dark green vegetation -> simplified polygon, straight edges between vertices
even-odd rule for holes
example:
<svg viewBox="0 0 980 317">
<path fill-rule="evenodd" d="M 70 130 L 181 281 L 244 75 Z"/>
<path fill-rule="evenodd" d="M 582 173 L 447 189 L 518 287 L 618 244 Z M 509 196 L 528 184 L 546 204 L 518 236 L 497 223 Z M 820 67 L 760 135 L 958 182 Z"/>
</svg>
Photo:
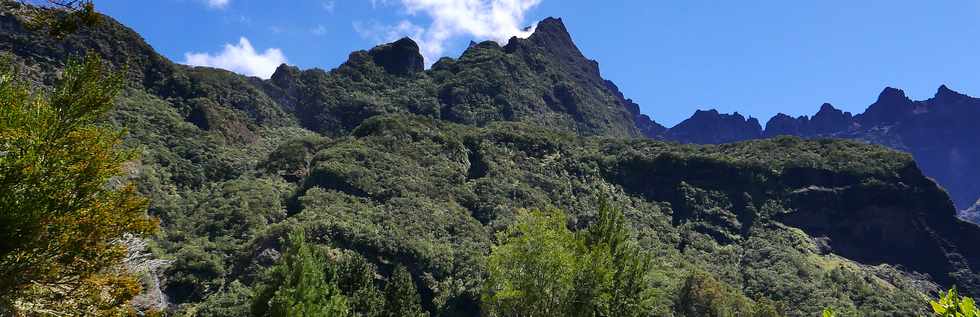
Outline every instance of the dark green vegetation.
<svg viewBox="0 0 980 317">
<path fill-rule="evenodd" d="M 280 67 L 270 81 L 243 77 L 226 71 L 175 65 L 158 55 L 132 31 L 111 21 L 57 41 L 29 31 L 7 7 L 0 15 L 0 48 L 39 86 L 49 85 L 66 58 L 90 50 L 125 72 L 126 84 L 107 123 L 126 128 L 125 146 L 143 153 L 133 176 L 163 228 L 151 245 L 156 257 L 173 260 L 163 271 L 146 273 L 144 306 L 164 305 L 172 315 L 230 316 L 275 314 L 297 308 L 308 311 L 345 310 L 356 316 L 426 315 L 465 316 L 494 312 L 507 316 L 507 290 L 516 290 L 493 276 L 512 276 L 513 259 L 499 255 L 532 251 L 508 247 L 531 222 L 521 209 L 553 210 L 545 230 L 530 232 L 562 239 L 547 240 L 561 257 L 588 257 L 595 266 L 570 265 L 576 275 L 549 282 L 586 281 L 593 287 L 570 290 L 601 315 L 617 315 L 612 306 L 635 299 L 631 306 L 658 315 L 690 316 L 739 314 L 813 316 L 830 307 L 842 315 L 927 315 L 929 292 L 954 285 L 970 296 L 980 293 L 975 266 L 980 265 L 980 229 L 956 219 L 948 196 L 921 173 L 908 155 L 857 142 L 782 138 L 716 146 L 681 145 L 637 138 L 659 129 L 599 75 L 597 66 L 580 55 L 558 19 L 544 20 L 533 37 L 503 46 L 488 42 L 474 45 L 457 60 L 443 59 L 427 71 L 420 69 L 414 44 L 407 40 L 352 54 L 347 62 L 331 72 Z M 602 199 L 623 213 L 623 222 L 608 220 Z M 648 296 L 625 298 L 614 295 L 634 291 Z"/>
</svg>

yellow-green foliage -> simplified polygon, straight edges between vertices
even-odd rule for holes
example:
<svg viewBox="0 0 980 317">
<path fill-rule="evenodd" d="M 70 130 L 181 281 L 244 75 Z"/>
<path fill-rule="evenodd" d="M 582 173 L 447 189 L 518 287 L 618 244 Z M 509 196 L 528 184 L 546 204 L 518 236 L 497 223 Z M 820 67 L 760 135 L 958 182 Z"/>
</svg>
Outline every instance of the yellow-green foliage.
<svg viewBox="0 0 980 317">
<path fill-rule="evenodd" d="M 955 289 L 951 289 L 946 292 L 945 296 L 941 296 L 938 300 L 930 302 L 934 313 L 938 316 L 947 317 L 973 317 L 980 316 L 980 309 L 977 308 L 974 300 L 969 297 L 961 297 Z"/>
<path fill-rule="evenodd" d="M 697 316 L 750 316 L 753 311 L 753 304 L 751 300 L 719 281 L 708 273 L 695 270 L 686 280 L 679 295 L 678 304 L 678 309 L 681 314 L 692 317 Z"/>
<path fill-rule="evenodd" d="M 544 211 L 529 211 L 519 214 L 516 223 L 498 236 L 501 245 L 494 247 L 488 262 L 489 277 L 485 283 L 483 299 L 484 309 L 489 316 L 520 316 L 525 313 L 532 313 L 538 316 L 569 316 L 573 313 L 571 303 L 575 289 L 575 273 L 586 259 L 580 257 L 586 252 L 584 244 L 566 226 L 566 218 L 560 211 L 552 209 Z"/>
<path fill-rule="evenodd" d="M 662 295 L 651 287 L 650 275 L 652 268 L 651 258 L 637 248 L 621 212 L 612 209 L 603 202 L 600 207 L 597 221 L 586 230 L 576 233 L 568 229 L 564 213 L 555 209 L 543 211 L 529 211 L 519 214 L 516 223 L 498 235 L 500 245 L 493 247 L 488 266 L 489 277 L 484 286 L 483 305 L 486 313 L 491 316 L 524 316 L 530 313 L 535 316 L 647 316 L 653 308 L 655 297 Z"/>
<path fill-rule="evenodd" d="M 127 163 L 135 159 L 134 153 L 118 149 L 123 132 L 96 124 L 109 109 L 121 83 L 118 78 L 109 74 L 98 58 L 90 57 L 83 61 L 70 62 L 55 90 L 47 94 L 31 93 L 10 69 L 0 74 L 0 306 L 15 310 L 54 313 L 68 311 L 79 314 L 109 315 L 126 312 L 129 299 L 138 293 L 140 284 L 120 266 L 127 248 L 118 241 L 127 233 L 142 236 L 156 229 L 156 224 L 146 213 L 147 201 L 137 195 L 135 188 L 125 177 Z"/>
</svg>

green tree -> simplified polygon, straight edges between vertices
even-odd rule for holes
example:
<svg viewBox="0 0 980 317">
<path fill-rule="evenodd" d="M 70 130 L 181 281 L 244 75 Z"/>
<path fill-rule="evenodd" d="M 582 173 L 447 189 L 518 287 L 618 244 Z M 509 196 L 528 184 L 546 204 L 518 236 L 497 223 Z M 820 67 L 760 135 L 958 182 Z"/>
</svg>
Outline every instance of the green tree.
<svg viewBox="0 0 980 317">
<path fill-rule="evenodd" d="M 784 311 L 783 307 L 778 303 L 771 300 L 764 297 L 757 300 L 753 308 L 753 312 L 751 316 L 756 317 L 779 317 L 785 315 L 781 312 Z"/>
<path fill-rule="evenodd" d="M 411 276 L 407 269 L 403 266 L 399 265 L 395 269 L 386 286 L 385 291 L 385 303 L 384 316 L 389 317 L 412 317 L 429 316 L 421 307 L 421 300 Z"/>
<path fill-rule="evenodd" d="M 262 286 L 253 303 L 252 312 L 254 316 L 267 317 L 309 317 L 332 316 L 346 316 L 349 310 L 347 300 L 336 284 L 336 273 L 332 266 L 324 266 L 327 261 L 323 255 L 313 249 L 305 240 L 305 235 L 302 231 L 298 230 L 289 234 L 286 249 L 282 258 L 271 270 L 269 285 Z"/>
<path fill-rule="evenodd" d="M 493 315 L 514 316 L 530 314 L 544 316 L 645 316 L 651 313 L 658 294 L 651 284 L 652 259 L 637 246 L 622 212 L 601 201 L 596 222 L 577 235 L 566 228 L 564 215 L 559 211 L 532 211 L 519 215 L 517 223 L 500 235 L 500 245 L 492 250 L 489 267 L 490 275 L 483 299 L 487 310 Z"/>
<path fill-rule="evenodd" d="M 139 292 L 140 285 L 122 265 L 127 249 L 120 239 L 128 233 L 142 238 L 156 229 L 156 222 L 146 214 L 147 201 L 138 195 L 134 186 L 125 177 L 127 163 L 137 159 L 133 152 L 119 149 L 123 132 L 99 124 L 103 117 L 113 106 L 113 100 L 121 85 L 120 78 L 111 74 L 98 58 L 91 54 L 84 61 L 70 60 L 56 88 L 49 93 L 32 93 L 9 66 L 0 73 L 0 309 L 56 313 L 68 311 L 78 314 L 111 315 L 128 311 L 128 301 Z"/>
<path fill-rule="evenodd" d="M 96 12 L 94 1 L 90 0 L 20 0 L 19 2 L 26 5 L 21 6 L 22 11 L 26 11 L 24 15 L 27 19 L 27 25 L 31 27 L 45 32 L 57 39 L 75 33 L 81 28 L 95 26 L 101 22 L 101 16 Z M 1 0 L 3 5 L 9 5 L 15 1 L 12 0 Z"/>
<path fill-rule="evenodd" d="M 576 287 L 575 280 L 585 246 L 566 226 L 566 218 L 561 211 L 552 209 L 544 211 L 526 211 L 517 215 L 517 222 L 498 235 L 499 245 L 493 247 L 488 262 L 489 277 L 485 283 L 482 299 L 484 311 L 490 316 L 571 316 L 573 312 L 571 300 Z"/>
<path fill-rule="evenodd" d="M 694 271 L 688 277 L 681 288 L 678 303 L 678 311 L 685 316 L 694 317 L 708 316 L 713 317 L 744 316 L 748 316 L 753 313 L 753 305 L 752 301 L 739 293 L 734 291 L 708 273 L 700 271 Z"/>
<path fill-rule="evenodd" d="M 365 259 L 360 255 L 353 252 L 349 252 L 341 257 L 337 262 L 338 268 L 338 284 L 341 290 L 349 299 L 348 303 L 351 311 L 351 316 L 358 317 L 374 317 L 382 315 L 385 302 L 384 295 L 380 292 L 375 284 L 376 269 Z"/>
<path fill-rule="evenodd" d="M 589 285 L 589 287 L 579 287 L 580 297 L 576 302 L 590 306 L 579 308 L 593 310 L 597 316 L 640 316 L 647 315 L 653 307 L 657 292 L 651 285 L 650 275 L 652 271 L 653 262 L 651 257 L 639 249 L 634 240 L 622 211 L 611 207 L 605 200 L 600 200 L 597 221 L 584 232 L 586 246 L 590 251 L 588 255 L 589 260 L 579 276 L 577 285 Z"/>
</svg>

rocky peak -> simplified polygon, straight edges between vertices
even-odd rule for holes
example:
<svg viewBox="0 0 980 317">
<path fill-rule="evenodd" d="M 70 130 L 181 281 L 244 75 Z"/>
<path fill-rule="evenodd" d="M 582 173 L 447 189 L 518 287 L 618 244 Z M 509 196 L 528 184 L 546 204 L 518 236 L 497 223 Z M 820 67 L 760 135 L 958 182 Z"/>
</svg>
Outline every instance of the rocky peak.
<svg viewBox="0 0 980 317">
<path fill-rule="evenodd" d="M 293 81 L 300 76 L 301 70 L 297 67 L 288 65 L 284 63 L 277 67 L 270 79 L 274 83 L 281 86 L 285 84 Z"/>
<path fill-rule="evenodd" d="M 900 121 L 914 112 L 914 104 L 912 100 L 908 98 L 902 90 L 890 87 L 886 87 L 879 95 L 878 100 L 873 104 L 862 114 L 857 117 L 862 126 L 866 127 L 878 125 L 888 125 Z"/>
<path fill-rule="evenodd" d="M 950 89 L 945 85 L 941 85 L 938 89 L 933 99 L 936 101 L 943 103 L 957 102 L 957 101 L 968 98 L 968 96 L 957 92 Z"/>
<path fill-rule="evenodd" d="M 829 103 L 825 103 L 821 105 L 820 109 L 817 114 L 818 115 L 822 114 L 823 113 L 827 113 L 842 112 L 835 107 L 831 104 Z"/>
<path fill-rule="evenodd" d="M 410 75 L 424 71 L 424 59 L 416 42 L 411 39 L 406 37 L 392 43 L 381 45 L 371 49 L 368 53 L 376 64 L 384 68 L 386 72 L 397 75 Z"/>
<path fill-rule="evenodd" d="M 783 135 L 791 135 L 796 136 L 803 135 L 806 126 L 808 126 L 809 120 L 806 116 L 802 116 L 795 118 L 782 113 L 779 113 L 773 117 L 766 123 L 764 135 L 767 137 L 773 137 Z"/>
<path fill-rule="evenodd" d="M 762 138 L 762 127 L 756 118 L 749 117 L 748 119 L 736 112 L 732 114 L 722 114 L 713 108 L 709 110 L 697 110 L 690 119 L 685 120 L 664 133 L 664 139 L 687 143 L 712 144 L 727 143 L 758 138 Z"/>
<path fill-rule="evenodd" d="M 906 95 L 903 90 L 891 87 L 886 87 L 879 95 L 877 103 L 896 103 L 909 102 L 911 101 Z"/>
<path fill-rule="evenodd" d="M 816 114 L 812 118 L 809 122 L 809 127 L 806 129 L 809 135 L 825 135 L 847 130 L 852 123 L 854 117 L 848 112 L 844 112 L 836 108 L 832 105 L 828 103 L 824 103 Z"/>
<path fill-rule="evenodd" d="M 573 68 L 589 73 L 594 76 L 599 76 L 598 63 L 588 59 L 584 56 L 575 44 L 561 19 L 549 17 L 538 23 L 537 27 L 531 36 L 525 41 L 520 40 L 515 38 L 510 41 L 505 49 L 509 51 L 515 50 L 517 46 L 528 43 L 562 64 L 562 67 L 568 67 Z"/>
<path fill-rule="evenodd" d="M 559 18 L 548 17 L 538 23 L 536 28 L 532 35 L 528 38 L 533 42 L 545 47 L 558 48 L 570 48 L 577 49 L 562 20 Z"/>
</svg>

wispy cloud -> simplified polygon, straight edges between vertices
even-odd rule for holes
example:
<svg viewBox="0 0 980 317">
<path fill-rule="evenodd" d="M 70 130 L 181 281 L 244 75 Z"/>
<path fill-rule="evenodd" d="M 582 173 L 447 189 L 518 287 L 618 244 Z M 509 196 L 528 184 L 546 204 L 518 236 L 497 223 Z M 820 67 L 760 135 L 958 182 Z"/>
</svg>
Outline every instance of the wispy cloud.
<svg viewBox="0 0 980 317">
<path fill-rule="evenodd" d="M 370 39 L 388 41 L 403 36 L 410 36 L 418 42 L 426 59 L 430 63 L 444 54 L 447 48 L 447 42 L 458 37 L 469 36 L 478 40 L 493 40 L 503 43 L 513 36 L 528 37 L 533 31 L 524 29 L 526 13 L 540 4 L 543 0 L 399 0 L 402 6 L 408 14 L 414 16 L 423 15 L 431 19 L 431 24 L 425 27 L 418 26 L 411 22 L 404 20 L 394 25 L 373 25 L 355 24 L 355 30 L 363 36 Z M 371 0 L 372 6 L 385 5 L 389 0 Z"/>
<path fill-rule="evenodd" d="M 321 8 L 326 11 L 330 13 L 334 12 L 336 6 L 336 2 L 332 0 L 328 0 L 330 1 L 322 1 L 321 4 Z"/>
<path fill-rule="evenodd" d="M 370 0 L 372 7 L 372 8 L 376 8 L 380 7 L 387 6 L 391 0 Z"/>
<path fill-rule="evenodd" d="M 280 64 L 287 62 L 287 59 L 280 49 L 276 48 L 270 48 L 261 53 L 257 52 L 247 38 L 241 37 L 237 45 L 229 43 L 225 45 L 222 51 L 214 54 L 208 53 L 195 53 L 193 52 L 185 53 L 185 59 L 184 64 L 195 66 L 205 66 L 225 69 L 250 76 L 255 76 L 263 78 L 269 78 Z"/>
<path fill-rule="evenodd" d="M 421 38 L 425 32 L 424 28 L 416 25 L 406 20 L 402 20 L 399 24 L 391 25 L 382 24 L 377 21 L 364 22 L 358 21 L 353 22 L 353 28 L 359 35 L 372 41 L 380 43 L 387 42 L 391 42 L 406 36 L 416 39 Z"/>
<path fill-rule="evenodd" d="M 231 0 L 205 0 L 206 4 L 210 7 L 212 8 L 221 9 L 225 8 L 229 5 L 230 1 Z"/>
<path fill-rule="evenodd" d="M 323 25 L 317 25 L 316 27 L 311 29 L 310 33 L 316 36 L 322 36 L 326 34 L 327 32 L 327 28 Z"/>
</svg>

